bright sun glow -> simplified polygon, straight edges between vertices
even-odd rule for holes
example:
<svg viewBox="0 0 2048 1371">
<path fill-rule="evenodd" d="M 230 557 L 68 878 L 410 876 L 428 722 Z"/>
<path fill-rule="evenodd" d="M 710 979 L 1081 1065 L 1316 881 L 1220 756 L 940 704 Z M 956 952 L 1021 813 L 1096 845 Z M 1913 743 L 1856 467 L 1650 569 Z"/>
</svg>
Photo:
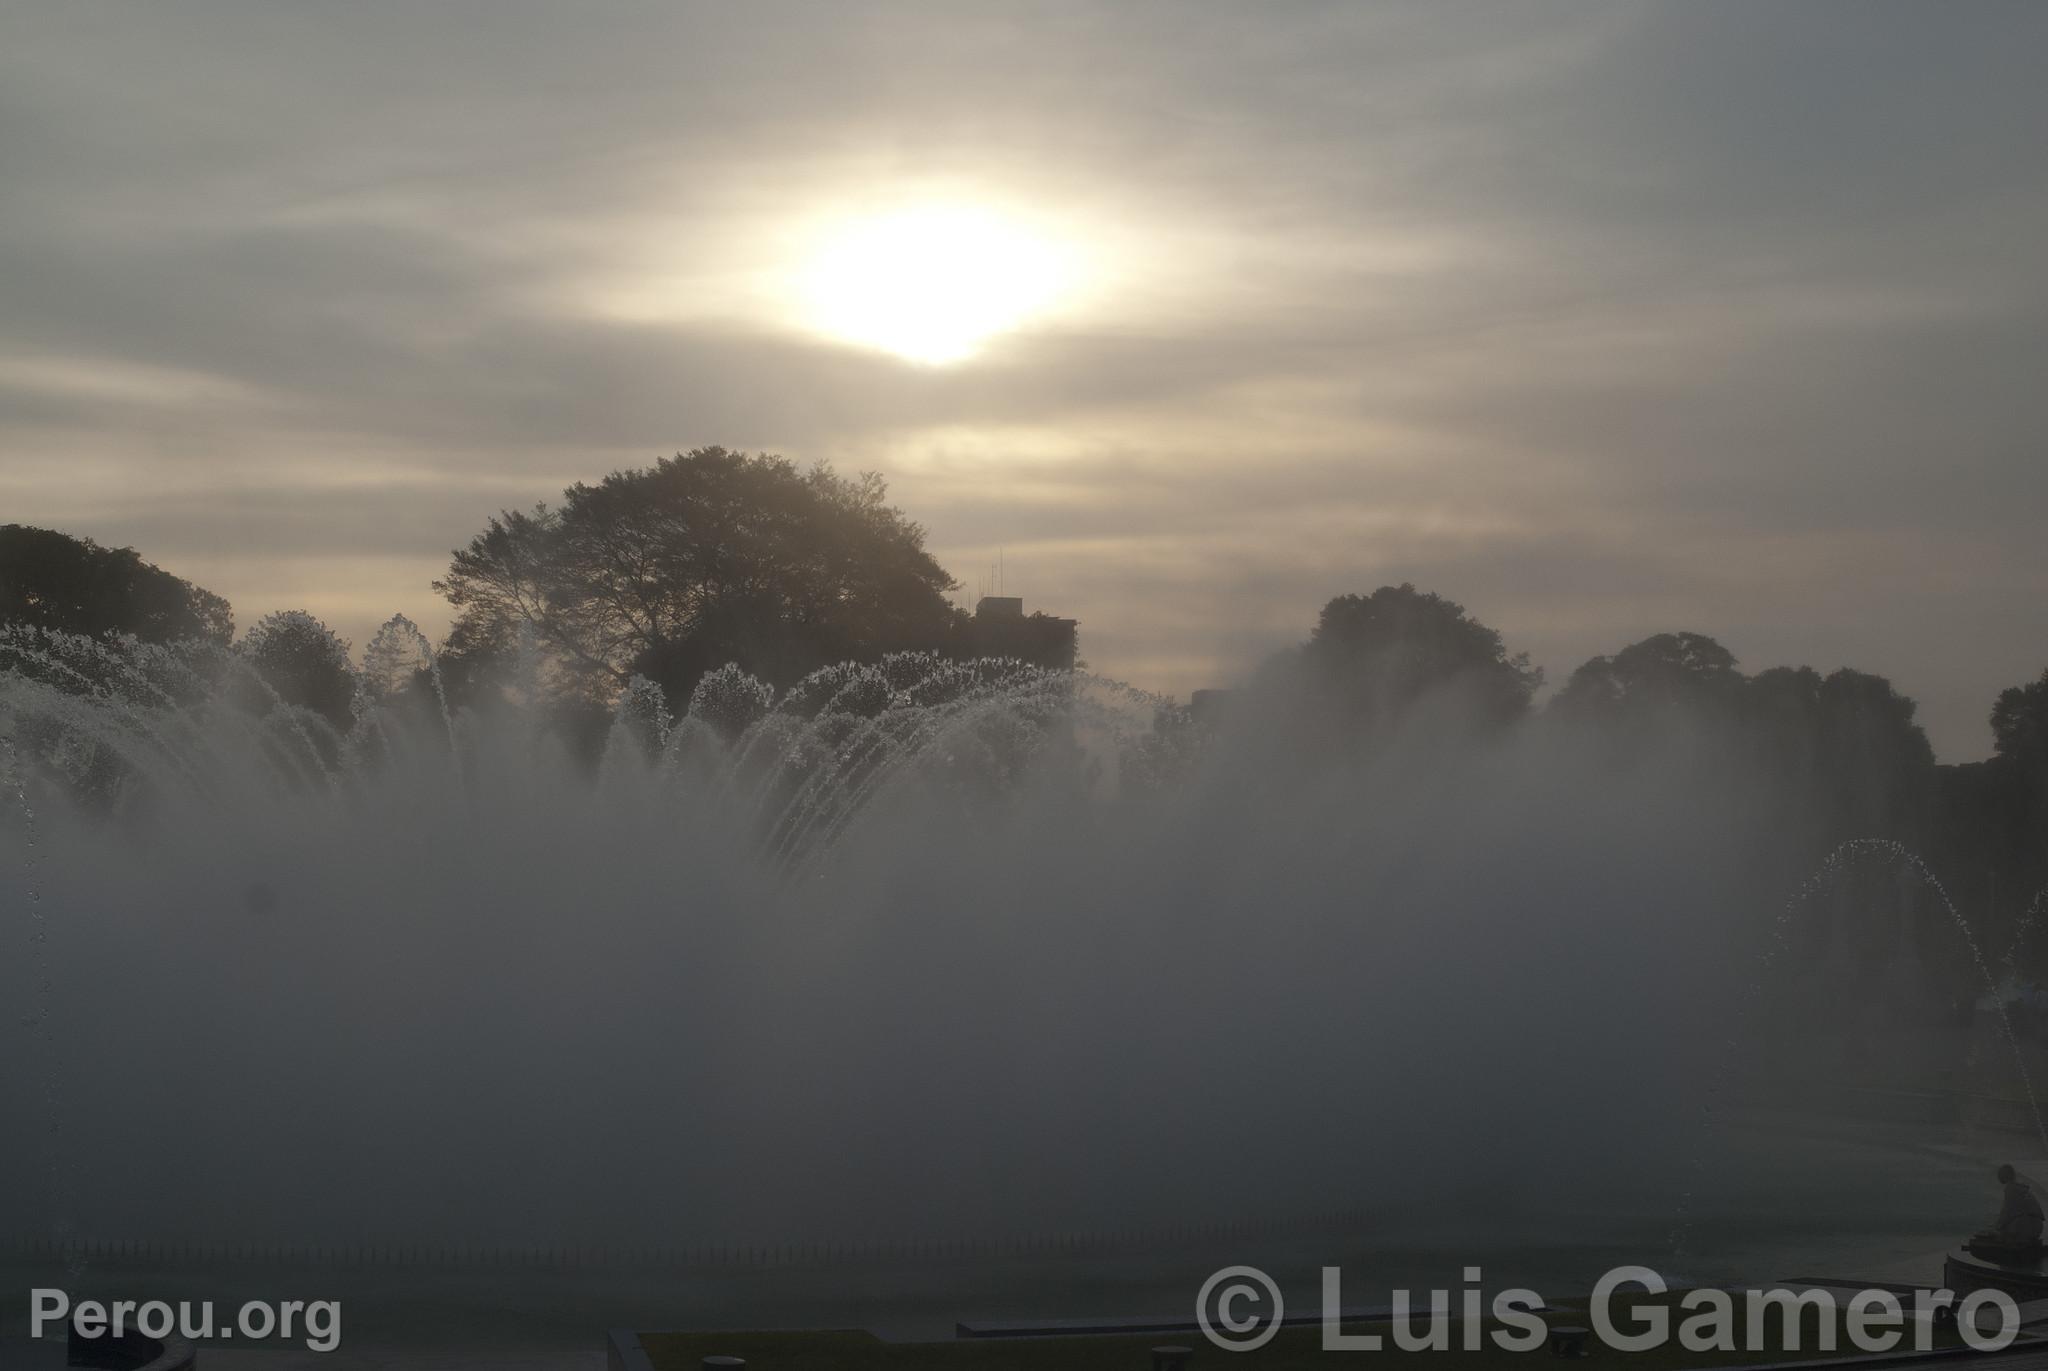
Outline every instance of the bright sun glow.
<svg viewBox="0 0 2048 1371">
<path fill-rule="evenodd" d="M 944 365 L 970 358 L 995 336 L 1013 330 L 1050 309 L 1072 287 L 1074 272 L 1070 254 L 1054 241 L 1017 220 L 988 209 L 964 205 L 928 205 L 844 222 L 824 233 L 803 272 L 801 292 L 808 324 L 822 333 L 928 365 Z"/>
</svg>

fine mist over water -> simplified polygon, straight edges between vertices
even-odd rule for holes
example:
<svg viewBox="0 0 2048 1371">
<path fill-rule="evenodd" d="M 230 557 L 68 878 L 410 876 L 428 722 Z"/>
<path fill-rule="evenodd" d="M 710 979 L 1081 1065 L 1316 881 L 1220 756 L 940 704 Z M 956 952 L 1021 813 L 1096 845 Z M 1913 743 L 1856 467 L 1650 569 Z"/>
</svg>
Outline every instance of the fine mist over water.
<svg viewBox="0 0 2048 1371">
<path fill-rule="evenodd" d="M 912 658 L 825 673 L 768 708 L 766 690 L 720 673 L 680 721 L 631 691 L 597 763 L 580 760 L 518 703 L 448 713 L 432 689 L 362 700 L 346 735 L 289 709 L 250 710 L 237 677 L 129 662 L 71 640 L 0 683 L 13 771 L 0 839 L 15 948 L 6 986 L 22 1020 L 0 1065 L 13 1099 L 4 1141 L 10 1210 L 71 1236 L 307 1243 L 590 1244 L 869 1241 L 1136 1230 L 1345 1213 L 1427 1222 L 1436 1236 L 1671 1216 L 1706 1136 L 1702 1094 L 1723 1075 L 1743 986 L 1799 867 L 1781 818 L 1705 724 L 1620 757 L 1539 722 L 1477 730 L 1454 695 L 1425 700 L 1366 748 L 1341 747 L 1273 685 L 1207 722 L 1083 675 Z M 60 658 L 102 685 L 58 690 Z M 64 790 L 49 760 L 104 782 Z"/>
</svg>

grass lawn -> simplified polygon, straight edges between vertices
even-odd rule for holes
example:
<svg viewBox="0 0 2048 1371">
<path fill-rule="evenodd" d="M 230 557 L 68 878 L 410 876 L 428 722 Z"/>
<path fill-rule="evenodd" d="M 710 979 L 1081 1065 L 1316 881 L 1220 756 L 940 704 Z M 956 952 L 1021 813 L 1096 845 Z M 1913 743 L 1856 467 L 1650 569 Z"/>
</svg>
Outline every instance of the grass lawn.
<svg viewBox="0 0 2048 1371">
<path fill-rule="evenodd" d="M 1394 1346 L 1385 1322 L 1347 1325 L 1346 1331 L 1379 1333 L 1384 1347 L 1378 1351 L 1323 1352 L 1319 1327 L 1286 1327 L 1261 1349 L 1234 1353 L 1209 1345 L 1199 1332 L 959 1340 L 917 1344 L 886 1343 L 861 1331 L 799 1332 L 649 1333 L 641 1338 L 656 1371 L 696 1371 L 706 1355 L 731 1355 L 745 1358 L 749 1371 L 859 1371 L 863 1368 L 919 1368 L 938 1371 L 1150 1371 L 1150 1348 L 1168 1343 L 1192 1347 L 1195 1365 L 1261 1371 L 1386 1359 L 1413 1360 L 1436 1371 L 1530 1371 L 1554 1361 L 1543 1346 L 1529 1352 L 1504 1351 L 1487 1341 L 1479 1351 L 1462 1351 L 1463 1324 L 1451 1324 L 1449 1351 L 1405 1352 Z M 1781 1336 L 1769 1350 L 1754 1352 L 1687 1352 L 1674 1337 L 1666 1346 L 1648 1352 L 1622 1353 L 1591 1341 L 1587 1357 L 1566 1364 L 1592 1371 L 1625 1365 L 1632 1371 L 1658 1371 L 1662 1368 L 1715 1367 L 1863 1354 L 1847 1338 L 1837 1315 L 1833 1352 L 1819 1348 L 1821 1316 L 1811 1309 L 1802 1311 L 1798 1351 L 1786 1350 Z M 1621 1310 L 1652 1303 L 1675 1305 L 1683 1292 L 1615 1299 L 1616 1324 L 1626 1331 L 1634 1327 Z M 1562 1304 L 1545 1317 L 1553 1325 L 1591 1326 L 1583 1309 Z M 1945 1330 L 1932 1340 L 1936 1349 L 1960 1344 L 1953 1330 Z M 1742 1335 L 1743 1304 L 1736 1298 L 1737 1337 Z M 1773 1311 L 1768 1328 L 1781 1330 L 1782 1315 Z M 1912 1348 L 1910 1330 L 1897 1351 Z M 1685 1316 L 1673 1308 L 1672 1328 Z"/>
</svg>

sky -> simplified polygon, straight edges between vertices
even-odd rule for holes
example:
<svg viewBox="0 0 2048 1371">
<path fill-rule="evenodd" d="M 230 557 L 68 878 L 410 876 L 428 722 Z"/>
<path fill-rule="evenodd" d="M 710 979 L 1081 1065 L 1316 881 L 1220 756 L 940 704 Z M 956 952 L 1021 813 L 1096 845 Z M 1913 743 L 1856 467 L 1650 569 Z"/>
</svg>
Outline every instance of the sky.
<svg viewBox="0 0 2048 1371">
<path fill-rule="evenodd" d="M 0 516 L 119 544 L 229 597 L 243 626 L 274 608 L 308 608 L 360 645 L 393 612 L 438 631 L 449 615 L 428 584 L 494 511 L 707 443 L 880 472 L 971 603 L 1000 557 L 1004 591 L 1078 621 L 1091 668 L 1163 692 L 1230 683 L 1270 650 L 1303 638 L 1328 597 L 1407 580 L 1457 599 L 1561 682 L 1580 661 L 1662 630 L 1712 633 L 1751 670 L 1784 663 L 1880 671 L 1913 697 L 1944 761 L 1985 756 L 1992 697 L 2048 668 L 2048 171 L 2048 5 L 1973 3 L 1028 4 L 685 3 L 0 3 Z"/>
</svg>

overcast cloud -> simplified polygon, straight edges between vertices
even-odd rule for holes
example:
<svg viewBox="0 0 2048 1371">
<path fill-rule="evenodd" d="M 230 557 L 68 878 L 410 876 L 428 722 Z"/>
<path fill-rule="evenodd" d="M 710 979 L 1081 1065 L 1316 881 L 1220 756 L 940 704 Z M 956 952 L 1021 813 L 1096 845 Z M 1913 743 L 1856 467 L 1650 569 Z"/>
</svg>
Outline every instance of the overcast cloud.
<svg viewBox="0 0 2048 1371">
<path fill-rule="evenodd" d="M 1787 662 L 1882 671 L 1914 697 L 1945 761 L 1982 756 L 1992 695 L 2048 666 L 2048 253 L 2048 7 L 2032 4 L 930 4 L 96 3 L 0 4 L 0 516 L 119 542 L 232 598 L 242 624 L 275 607 L 309 607 L 360 643 L 392 611 L 445 623 L 428 583 L 491 511 L 708 442 L 880 470 L 970 596 L 1000 548 L 1011 593 L 1081 621 L 1083 654 L 1097 670 L 1171 692 L 1224 681 L 1306 629 L 1328 595 L 1409 579 L 1460 600 L 1562 679 L 1583 658 L 1666 628 L 1713 633 L 1752 669 Z M 801 224 L 926 188 L 1039 216 L 1088 246 L 1098 271 L 1071 304 L 954 368 L 928 369 L 813 335 L 776 295 Z"/>
</svg>

